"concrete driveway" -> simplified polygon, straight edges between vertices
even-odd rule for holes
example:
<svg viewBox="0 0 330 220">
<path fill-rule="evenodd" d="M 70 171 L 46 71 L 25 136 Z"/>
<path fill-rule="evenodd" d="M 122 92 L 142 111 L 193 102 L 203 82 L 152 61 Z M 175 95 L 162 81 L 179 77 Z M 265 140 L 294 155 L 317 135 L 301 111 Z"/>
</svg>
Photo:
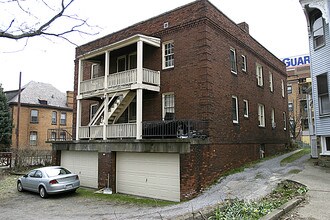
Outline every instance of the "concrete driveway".
<svg viewBox="0 0 330 220">
<path fill-rule="evenodd" d="M 51 197 L 45 200 L 40 198 L 37 194 L 25 193 L 18 193 L 13 185 L 13 196 L 0 202 L 0 208 L 1 218 L 8 219 L 181 219 L 194 216 L 195 217 L 212 209 L 222 202 L 227 199 L 234 198 L 249 200 L 259 199 L 272 191 L 278 183 L 285 179 L 292 178 L 292 171 L 304 170 L 305 163 L 310 157 L 306 156 L 286 166 L 280 166 L 280 161 L 294 152 L 287 154 L 262 162 L 241 172 L 219 180 L 219 182 L 207 190 L 198 197 L 187 202 L 183 202 L 179 204 L 165 207 L 151 207 L 119 203 L 80 197 L 74 194 L 64 195 Z"/>
</svg>

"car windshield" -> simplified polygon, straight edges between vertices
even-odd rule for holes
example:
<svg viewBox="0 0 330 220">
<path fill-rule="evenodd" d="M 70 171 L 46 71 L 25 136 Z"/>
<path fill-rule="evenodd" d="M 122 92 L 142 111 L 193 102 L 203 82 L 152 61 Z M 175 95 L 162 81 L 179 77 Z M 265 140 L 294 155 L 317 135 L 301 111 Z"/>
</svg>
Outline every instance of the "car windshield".
<svg viewBox="0 0 330 220">
<path fill-rule="evenodd" d="M 72 173 L 68 170 L 64 168 L 52 168 L 54 169 L 50 169 L 46 171 L 46 174 L 50 177 L 52 177 L 60 175 L 70 174 Z"/>
</svg>

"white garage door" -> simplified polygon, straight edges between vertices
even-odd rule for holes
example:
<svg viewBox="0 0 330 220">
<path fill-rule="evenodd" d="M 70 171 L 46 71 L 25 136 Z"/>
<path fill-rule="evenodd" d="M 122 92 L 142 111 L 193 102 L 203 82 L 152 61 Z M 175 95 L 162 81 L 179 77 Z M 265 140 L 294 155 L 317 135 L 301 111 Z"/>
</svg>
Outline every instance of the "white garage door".
<svg viewBox="0 0 330 220">
<path fill-rule="evenodd" d="M 61 151 L 61 164 L 62 166 L 79 175 L 81 186 L 89 187 L 94 188 L 98 188 L 98 153 L 96 152 L 74 151 Z"/>
<path fill-rule="evenodd" d="M 180 175 L 179 154 L 155 153 L 139 153 L 117 152 L 116 165 L 116 180 L 117 192 L 159 199 L 174 201 L 180 201 Z"/>
</svg>

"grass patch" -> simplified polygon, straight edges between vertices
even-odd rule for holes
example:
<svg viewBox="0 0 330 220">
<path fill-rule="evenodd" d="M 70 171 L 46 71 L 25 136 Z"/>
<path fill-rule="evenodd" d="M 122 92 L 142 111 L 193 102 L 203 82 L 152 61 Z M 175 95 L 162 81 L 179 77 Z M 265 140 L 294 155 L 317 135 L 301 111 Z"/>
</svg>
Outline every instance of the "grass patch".
<svg viewBox="0 0 330 220">
<path fill-rule="evenodd" d="M 292 155 L 281 160 L 280 164 L 282 165 L 280 166 L 284 166 L 295 161 L 295 160 L 299 159 L 305 155 L 310 154 L 310 148 L 302 148 L 301 150 L 293 154 Z"/>
<path fill-rule="evenodd" d="M 77 196 L 81 196 L 82 197 L 95 199 L 107 201 L 112 201 L 120 203 L 126 203 L 133 204 L 150 206 L 155 207 L 172 205 L 178 203 L 174 202 L 161 200 L 146 198 L 127 195 L 121 194 L 111 194 L 95 193 L 95 190 L 84 188 L 79 188 L 76 192 Z"/>
<path fill-rule="evenodd" d="M 284 181 L 279 183 L 275 190 L 270 194 L 262 199 L 258 201 L 246 202 L 236 199 L 226 202 L 223 207 L 216 209 L 213 215 L 207 219 L 214 220 L 240 219 L 245 220 L 257 220 L 271 212 L 273 210 L 279 207 L 289 201 L 289 200 L 298 196 L 305 195 L 307 191 L 306 187 L 296 182 L 288 181 Z"/>
</svg>

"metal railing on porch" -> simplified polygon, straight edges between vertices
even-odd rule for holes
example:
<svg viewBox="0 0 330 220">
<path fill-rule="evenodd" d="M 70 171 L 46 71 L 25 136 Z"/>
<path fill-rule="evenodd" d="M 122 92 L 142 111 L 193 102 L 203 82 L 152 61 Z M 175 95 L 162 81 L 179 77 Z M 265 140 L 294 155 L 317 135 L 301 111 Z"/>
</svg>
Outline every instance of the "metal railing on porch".
<svg viewBox="0 0 330 220">
<path fill-rule="evenodd" d="M 70 131 L 73 129 L 71 128 L 60 128 L 58 129 L 48 129 L 47 136 L 47 140 L 50 141 L 71 141 L 72 139 L 72 135 Z"/>
<path fill-rule="evenodd" d="M 172 120 L 164 121 L 147 121 L 143 122 L 142 127 L 142 137 L 145 138 L 199 138 L 204 139 L 208 137 L 208 133 L 207 131 L 208 125 L 208 121 L 182 120 Z"/>
</svg>

